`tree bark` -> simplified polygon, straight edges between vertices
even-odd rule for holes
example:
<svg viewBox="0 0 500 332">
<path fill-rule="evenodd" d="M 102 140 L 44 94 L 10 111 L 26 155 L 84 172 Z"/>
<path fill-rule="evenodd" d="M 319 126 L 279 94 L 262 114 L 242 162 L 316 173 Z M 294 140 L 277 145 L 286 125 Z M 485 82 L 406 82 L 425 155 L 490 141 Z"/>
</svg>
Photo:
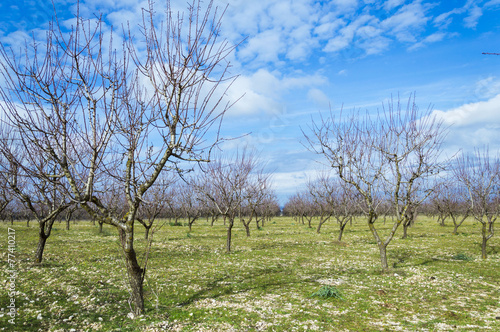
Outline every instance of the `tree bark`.
<svg viewBox="0 0 500 332">
<path fill-rule="evenodd" d="M 40 234 L 39 236 L 39 240 L 35 256 L 35 262 L 36 264 L 40 264 L 42 262 L 43 258 L 43 254 L 47 238 L 43 235 Z"/>
<path fill-rule="evenodd" d="M 246 233 L 247 238 L 248 237 L 250 237 L 250 228 L 249 224 L 248 224 L 244 222 L 243 223 L 245 227 Z"/>
<path fill-rule="evenodd" d="M 389 267 L 387 261 L 386 248 L 388 247 L 383 243 L 379 243 L 379 247 L 380 255 L 382 270 L 383 272 L 387 272 L 389 269 Z"/>
<path fill-rule="evenodd" d="M 46 222 L 40 222 L 39 225 L 39 239 L 35 255 L 35 264 L 41 264 L 41 263 L 43 259 L 43 254 L 46 243 L 48 236 L 45 232 L 45 228 Z"/>
<path fill-rule="evenodd" d="M 308 228 L 312 228 L 312 222 L 313 216 L 310 217 L 306 216 L 304 217 L 307 219 L 308 223 Z"/>
<path fill-rule="evenodd" d="M 129 231 L 124 231 L 123 229 L 119 229 L 119 233 L 126 264 L 131 292 L 130 302 L 132 306 L 134 315 L 142 315 L 144 312 L 144 300 L 143 283 L 145 271 L 138 263 L 135 251 L 133 247 L 133 228 Z"/>
<path fill-rule="evenodd" d="M 402 239 L 406 239 L 407 237 L 407 230 L 409 226 L 409 223 L 405 222 L 403 224 L 403 232 Z"/>
<path fill-rule="evenodd" d="M 369 219 L 368 224 L 373 236 L 376 241 L 379 248 L 381 262 L 382 272 L 386 272 L 390 269 L 389 268 L 387 261 L 387 257 L 386 250 L 388 244 L 392 239 L 399 225 L 399 223 L 395 223 L 391 232 L 386 240 L 386 242 L 383 242 L 380 238 L 377 231 L 376 230 L 374 224 L 375 219 L 377 219 L 370 216 L 369 215 Z"/>
<path fill-rule="evenodd" d="M 339 229 L 338 241 L 340 242 L 342 239 L 343 234 L 345 227 L 347 223 L 343 223 L 343 225 L 341 222 Z"/>
<path fill-rule="evenodd" d="M 227 238 L 226 249 L 227 253 L 230 253 L 231 249 L 231 241 L 232 229 L 234 221 L 233 220 L 229 220 L 227 230 Z"/>
<path fill-rule="evenodd" d="M 320 220 L 318 224 L 317 230 L 316 230 L 319 235 L 321 228 L 321 226 L 322 226 L 324 222 L 321 220 Z"/>
<path fill-rule="evenodd" d="M 486 259 L 487 257 L 487 253 L 486 251 L 488 238 L 487 231 L 487 224 L 486 222 L 482 222 L 482 243 L 481 247 L 482 251 L 482 259 Z"/>
</svg>

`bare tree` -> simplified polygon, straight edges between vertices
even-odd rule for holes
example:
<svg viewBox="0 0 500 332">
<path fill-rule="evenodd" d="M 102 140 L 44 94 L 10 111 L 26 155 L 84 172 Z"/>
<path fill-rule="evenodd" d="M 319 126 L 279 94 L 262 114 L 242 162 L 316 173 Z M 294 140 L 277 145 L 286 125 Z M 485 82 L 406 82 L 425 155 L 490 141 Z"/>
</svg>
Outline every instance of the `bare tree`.
<svg viewBox="0 0 500 332">
<path fill-rule="evenodd" d="M 203 10 L 200 1 L 194 1 L 189 6 L 186 16 L 173 14 L 168 3 L 164 22 L 158 22 L 151 1 L 144 13 L 141 29 L 141 52 L 134 50 L 136 41 L 131 33 L 124 37 L 125 49 L 116 50 L 113 43 L 114 36 L 100 19 L 86 21 L 77 14 L 75 25 L 67 29 L 53 22 L 42 48 L 37 40 L 28 43 L 23 55 L 18 56 L 4 46 L 0 50 L 2 73 L 5 82 L 0 91 L 7 124 L 17 132 L 27 150 L 40 152 L 41 159 L 50 163 L 44 167 L 53 167 L 52 174 L 12 159 L 11 165 L 24 165 L 26 176 L 64 184 L 57 195 L 66 197 L 62 208 L 77 203 L 98 221 L 117 227 L 126 264 L 131 292 L 130 302 L 134 312 L 140 314 L 144 311 L 143 284 L 146 267 L 139 264 L 134 246 L 134 228 L 139 208 L 143 204 L 146 193 L 155 183 L 162 172 L 169 170 L 179 171 L 188 161 L 205 161 L 212 146 L 219 141 L 218 133 L 209 132 L 213 127 L 216 132 L 224 113 L 230 105 L 222 103 L 224 93 L 232 81 L 227 72 L 229 64 L 225 59 L 235 47 L 220 38 L 221 13 L 210 1 Z M 126 204 L 126 213 L 114 214 L 114 207 L 107 206 L 102 198 L 106 181 L 123 193 Z"/>
<path fill-rule="evenodd" d="M 352 222 L 354 216 L 357 211 L 357 207 L 359 203 L 359 198 L 350 185 L 339 179 L 335 179 L 335 184 L 334 185 L 336 189 L 333 193 L 333 203 L 334 211 L 333 216 L 337 221 L 339 229 L 339 234 L 337 240 L 342 241 L 343 236 L 345 228 L 347 224 Z"/>
<path fill-rule="evenodd" d="M 144 196 L 143 203 L 139 209 L 137 221 L 143 225 L 145 229 L 145 239 L 148 240 L 151 228 L 152 228 L 155 221 L 159 216 L 164 215 L 167 209 L 169 201 L 173 200 L 173 197 L 171 187 L 175 185 L 177 179 L 172 176 L 172 174 L 166 173 L 162 173 L 154 185 Z"/>
<path fill-rule="evenodd" d="M 22 126 L 13 128 L 4 123 L 1 127 L 0 154 L 2 161 L 0 165 L 0 180 L 8 186 L 9 195 L 15 196 L 36 219 L 39 227 L 39 238 L 34 260 L 38 264 L 42 262 L 46 241 L 51 236 L 52 227 L 58 216 L 72 204 L 67 195 L 67 186 L 58 164 L 39 149 L 34 149 L 29 141 L 25 141 L 26 137 L 22 137 L 21 132 Z M 11 221 L 14 217 L 13 213 L 10 213 Z"/>
<path fill-rule="evenodd" d="M 179 209 L 183 218 L 187 219 L 189 230 L 191 233 L 192 226 L 197 219 L 201 216 L 202 208 L 200 194 L 193 189 L 189 183 L 185 183 L 178 185 L 176 192 L 178 204 Z"/>
<path fill-rule="evenodd" d="M 482 258 L 487 259 L 487 241 L 493 237 L 494 233 L 494 224 L 498 216 L 500 204 L 499 180 L 500 174 L 500 161 L 499 157 L 491 158 L 486 147 L 483 151 L 476 149 L 473 154 L 463 154 L 458 158 L 453 168 L 453 172 L 456 177 L 467 189 L 470 208 L 475 219 L 481 224 L 482 244 Z"/>
<path fill-rule="evenodd" d="M 309 181 L 307 184 L 309 194 L 312 199 L 312 201 L 315 206 L 315 210 L 319 212 L 319 220 L 317 229 L 317 233 L 321 233 L 320 232 L 322 225 L 330 219 L 334 213 L 334 193 L 337 188 L 334 187 L 330 177 L 324 173 L 319 175 L 317 179 L 313 181 Z"/>
<path fill-rule="evenodd" d="M 66 230 L 70 230 L 70 222 L 73 216 L 74 212 L 78 209 L 78 205 L 73 205 L 72 207 L 66 210 L 65 218 L 66 226 Z"/>
<path fill-rule="evenodd" d="M 254 154 L 249 153 L 246 149 L 237 153 L 234 158 L 218 158 L 212 161 L 202 168 L 202 173 L 195 183 L 197 190 L 204 195 L 216 206 L 220 214 L 227 219 L 227 231 L 226 252 L 231 252 L 231 244 L 232 230 L 235 219 L 240 213 L 242 205 L 248 195 L 249 181 L 252 174 L 255 169 L 257 162 Z"/>
<path fill-rule="evenodd" d="M 442 197 L 446 197 L 448 187 L 443 184 L 436 185 L 433 193 L 430 198 L 431 204 L 429 211 L 430 215 L 437 216 L 437 221 L 440 226 L 445 226 L 445 221 L 449 215 L 446 209 L 446 200 Z"/>
<path fill-rule="evenodd" d="M 258 229 L 260 221 L 262 225 L 263 223 L 265 205 L 268 201 L 271 194 L 271 191 L 269 179 L 269 175 L 263 173 L 262 167 L 259 171 L 255 170 L 254 169 L 248 181 L 246 189 L 246 196 L 242 206 L 239 213 L 239 217 L 246 230 L 246 235 L 250 237 L 250 225 L 254 217 Z M 245 215 L 249 217 L 245 219 Z M 246 209 L 245 213 L 242 211 Z"/>
<path fill-rule="evenodd" d="M 433 201 L 438 211 L 438 220 L 442 220 L 441 224 L 444 224 L 444 220 L 448 217 L 450 217 L 454 225 L 453 234 L 458 234 L 458 229 L 471 214 L 471 207 L 469 199 L 469 192 L 466 186 L 464 186 L 454 175 L 449 177 L 436 188 L 436 192 L 433 196 Z"/>
<path fill-rule="evenodd" d="M 9 204 L 14 200 L 14 196 L 13 196 L 9 186 L 8 182 L 1 178 L 0 179 L 1 183 L 0 184 L 0 216 L 3 216 L 6 209 Z M 6 160 L 2 158 L 3 160 L 0 162 L 7 162 Z"/>
<path fill-rule="evenodd" d="M 392 240 L 398 228 L 404 221 L 407 215 L 407 210 L 421 202 L 412 200 L 412 193 L 417 183 L 441 169 L 442 164 L 439 160 L 439 149 L 444 136 L 444 131 L 440 123 L 431 116 L 431 110 L 420 113 L 413 99 L 410 98 L 405 110 L 399 101 L 395 104 L 391 101 L 382 111 L 375 115 L 355 113 L 349 117 L 343 117 L 342 112 L 336 118 L 332 112 L 329 118 L 322 118 L 319 123 L 313 121 L 310 135 L 304 133 L 310 149 L 326 158 L 328 165 L 335 169 L 341 179 L 352 186 L 363 198 L 363 211 L 367 218 L 368 226 L 379 248 L 382 270 L 388 270 L 386 248 Z M 375 224 L 379 214 L 379 207 L 385 195 L 389 194 L 395 220 L 392 228 L 383 240 Z"/>
</svg>

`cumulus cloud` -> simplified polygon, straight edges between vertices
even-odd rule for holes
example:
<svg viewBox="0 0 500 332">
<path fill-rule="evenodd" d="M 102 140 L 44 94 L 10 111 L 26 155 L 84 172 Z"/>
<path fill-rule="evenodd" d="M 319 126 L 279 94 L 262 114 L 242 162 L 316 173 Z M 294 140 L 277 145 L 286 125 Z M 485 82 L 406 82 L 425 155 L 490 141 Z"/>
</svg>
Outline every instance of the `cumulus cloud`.
<svg viewBox="0 0 500 332">
<path fill-rule="evenodd" d="M 306 87 L 310 87 L 323 85 L 327 82 L 326 78 L 316 74 L 310 75 L 296 75 L 284 76 L 277 72 L 272 72 L 265 69 L 261 69 L 250 75 L 240 76 L 232 86 L 228 92 L 228 96 L 230 100 L 235 100 L 241 97 L 241 100 L 233 107 L 228 115 L 239 116 L 260 113 L 274 114 L 282 108 L 282 103 L 281 99 L 284 94 L 295 89 L 302 89 Z"/>
<path fill-rule="evenodd" d="M 482 101 L 473 103 L 469 103 L 447 111 L 435 110 L 433 113 L 436 117 L 442 119 L 446 125 L 451 125 L 457 128 L 469 126 L 475 126 L 479 124 L 486 127 L 489 126 L 496 126 L 500 127 L 500 93 L 494 97 L 486 101 Z"/>
</svg>

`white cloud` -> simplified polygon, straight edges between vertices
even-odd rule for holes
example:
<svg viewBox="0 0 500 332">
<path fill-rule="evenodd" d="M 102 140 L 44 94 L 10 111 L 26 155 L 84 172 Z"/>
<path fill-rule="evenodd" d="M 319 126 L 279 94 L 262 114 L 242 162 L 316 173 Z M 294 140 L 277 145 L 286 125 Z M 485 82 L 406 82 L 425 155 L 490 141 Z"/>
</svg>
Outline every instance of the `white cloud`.
<svg viewBox="0 0 500 332">
<path fill-rule="evenodd" d="M 280 53 L 284 46 L 281 40 L 281 35 L 280 31 L 276 30 L 267 30 L 263 32 L 258 34 L 254 37 L 250 39 L 247 44 L 242 47 L 241 51 L 239 51 L 239 55 L 242 59 L 246 61 L 267 62 L 278 62 Z"/>
<path fill-rule="evenodd" d="M 447 35 L 447 33 L 441 32 L 437 32 L 435 33 L 430 35 L 425 38 L 421 41 L 416 43 L 407 49 L 410 50 L 415 50 L 425 46 L 432 43 L 438 42 L 444 39 Z"/>
<path fill-rule="evenodd" d="M 265 69 L 261 69 L 256 72 L 247 76 L 240 76 L 232 86 L 228 92 L 229 99 L 233 101 L 243 95 L 242 99 L 231 109 L 228 115 L 233 115 L 237 116 L 254 114 L 263 112 L 264 113 L 273 114 L 282 108 L 283 101 L 281 99 L 285 93 L 295 89 L 301 89 L 308 87 L 323 85 L 327 82 L 326 78 L 316 74 L 310 75 L 303 75 L 283 76 L 277 72 L 271 72 Z"/>
<path fill-rule="evenodd" d="M 500 6 L 500 0 L 491 0 L 486 3 L 485 3 L 484 7 L 489 7 Z"/>
<path fill-rule="evenodd" d="M 326 109 L 328 108 L 330 104 L 330 100 L 328 96 L 322 91 L 320 89 L 314 88 L 309 90 L 307 95 L 309 99 L 313 101 L 316 105 L 322 109 Z"/>
<path fill-rule="evenodd" d="M 492 127 L 500 128 L 500 94 L 499 94 L 489 100 L 466 104 L 450 110 L 445 111 L 435 110 L 433 113 L 436 117 L 443 120 L 444 124 L 453 126 L 453 130 L 463 130 L 463 127 Z"/>
<path fill-rule="evenodd" d="M 477 26 L 479 18 L 483 15 L 481 7 L 473 6 L 469 11 L 468 16 L 464 19 L 464 23 L 465 27 L 470 28 L 474 28 Z"/>
<path fill-rule="evenodd" d="M 474 95 L 478 98 L 482 99 L 491 98 L 495 96 L 500 93 L 500 80 L 497 80 L 495 76 L 490 76 L 488 77 L 480 80 L 476 83 L 474 91 Z"/>
<path fill-rule="evenodd" d="M 456 8 L 452 10 L 441 14 L 434 18 L 433 22 L 435 26 L 445 29 L 451 24 L 453 20 L 452 15 L 459 14 L 464 12 L 464 8 Z"/>
<path fill-rule="evenodd" d="M 426 24 L 429 19 L 426 15 L 426 11 L 424 7 L 420 2 L 416 1 L 401 8 L 392 16 L 381 22 L 381 25 L 385 31 L 387 31 L 390 35 L 394 35 L 400 42 L 415 42 L 415 34 L 421 30 Z"/>
<path fill-rule="evenodd" d="M 405 0 L 388 0 L 383 4 L 384 9 L 388 11 L 400 6 L 403 4 L 404 4 Z"/>
<path fill-rule="evenodd" d="M 368 23 L 374 20 L 375 18 L 369 15 L 361 15 L 352 22 L 340 30 L 338 35 L 328 41 L 327 45 L 323 48 L 325 52 L 336 52 L 341 50 L 351 45 L 359 29 L 363 27 Z"/>
<path fill-rule="evenodd" d="M 312 35 L 320 17 L 321 6 L 308 0 L 288 1 L 274 0 L 270 1 L 231 1 L 223 21 L 223 32 L 231 40 L 235 42 L 247 37 L 247 40 L 238 50 L 238 57 L 243 61 L 256 67 L 271 63 L 280 63 L 285 59 L 297 61 L 307 58 L 318 46 L 318 40 Z"/>
</svg>

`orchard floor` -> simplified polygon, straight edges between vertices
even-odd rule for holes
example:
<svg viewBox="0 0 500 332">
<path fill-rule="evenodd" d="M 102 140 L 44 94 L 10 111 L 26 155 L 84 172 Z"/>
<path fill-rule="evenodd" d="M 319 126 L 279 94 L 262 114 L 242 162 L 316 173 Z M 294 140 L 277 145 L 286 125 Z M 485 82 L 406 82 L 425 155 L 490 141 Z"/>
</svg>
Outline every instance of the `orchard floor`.
<svg viewBox="0 0 500 332">
<path fill-rule="evenodd" d="M 37 241 L 37 225 L 33 223 L 29 229 L 21 222 L 0 225 L 0 249 L 1 263 L 0 330 L 11 331 L 333 331 L 500 331 L 500 240 L 497 234 L 488 243 L 488 259 L 480 258 L 480 227 L 470 219 L 459 229 L 459 235 L 452 235 L 452 225 L 441 227 L 433 220 L 421 216 L 409 233 L 408 239 L 400 239 L 402 228 L 388 247 L 390 272 L 381 274 L 378 249 L 366 224 L 360 219 L 347 226 L 342 243 L 337 241 L 337 226 L 332 220 L 325 224 L 320 234 L 290 218 L 280 217 L 268 222 L 258 231 L 253 224 L 249 238 L 238 222 L 233 230 L 233 253 L 225 253 L 225 228 L 220 221 L 213 227 L 200 220 L 189 233 L 187 226 L 174 226 L 167 224 L 155 234 L 145 284 L 146 314 L 133 318 L 129 313 L 127 278 L 115 228 L 105 225 L 102 235 L 90 222 L 72 223 L 68 232 L 63 224 L 56 224 L 46 246 L 43 263 L 37 266 L 32 263 Z M 342 297 L 325 299 L 310 296 L 324 285 L 334 286 Z M 142 261 L 145 244 L 143 228 L 138 226 L 135 244 Z M 14 319 L 8 315 L 11 299 L 19 313 Z M 15 241 L 8 242 L 9 228 L 15 230 Z M 386 231 L 393 225 L 389 222 L 377 225 Z M 11 287 L 15 287 L 16 294 L 9 293 Z M 15 263 L 10 268 L 8 258 Z"/>
</svg>

